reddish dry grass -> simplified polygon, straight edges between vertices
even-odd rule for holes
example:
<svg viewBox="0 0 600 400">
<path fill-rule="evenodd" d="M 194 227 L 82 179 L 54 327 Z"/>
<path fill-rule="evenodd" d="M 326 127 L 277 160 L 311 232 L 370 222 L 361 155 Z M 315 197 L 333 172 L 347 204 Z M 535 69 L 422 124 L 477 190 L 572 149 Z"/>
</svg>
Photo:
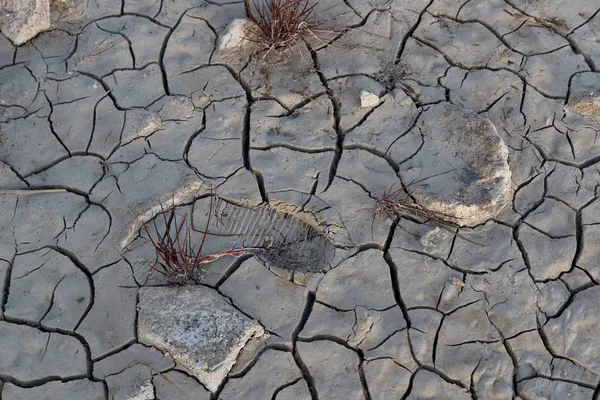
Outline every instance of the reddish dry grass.
<svg viewBox="0 0 600 400">
<path fill-rule="evenodd" d="M 393 219 L 397 216 L 407 215 L 415 217 L 423 222 L 433 222 L 447 225 L 453 217 L 445 214 L 428 209 L 414 202 L 406 202 L 409 198 L 408 187 L 412 185 L 421 184 L 417 182 L 395 189 L 393 184 L 388 190 L 384 192 L 382 196 L 377 198 L 373 207 L 371 207 L 374 212 L 379 215 L 384 214 Z"/>
<path fill-rule="evenodd" d="M 276 48 L 288 46 L 300 37 L 309 36 L 319 38 L 318 32 L 333 32 L 322 29 L 329 20 L 317 20 L 314 15 L 315 8 L 319 2 L 310 0 L 268 0 L 261 2 L 254 0 L 243 0 L 248 19 L 254 24 L 256 29 L 248 31 L 248 39 L 260 45 L 264 50 L 269 51 Z"/>
<path fill-rule="evenodd" d="M 474 241 L 457 232 L 458 225 L 451 221 L 457 218 L 440 212 L 431 210 L 416 203 L 408 201 L 410 197 L 409 187 L 415 185 L 424 185 L 422 181 L 430 178 L 425 178 L 394 190 L 395 183 L 380 197 L 376 198 L 375 204 L 367 208 L 374 212 L 371 227 L 371 234 L 373 237 L 373 224 L 376 215 L 385 215 L 389 218 L 394 219 L 398 217 L 411 217 L 422 223 L 436 226 L 466 241 L 479 246 L 485 246 L 482 244 Z"/>
<path fill-rule="evenodd" d="M 224 236 L 240 236 L 223 234 L 209 233 L 208 230 L 213 212 L 213 195 L 210 199 L 210 209 L 204 230 L 193 229 L 193 220 L 188 223 L 188 213 L 184 214 L 179 223 L 174 201 L 168 210 L 161 206 L 165 228 L 165 232 L 161 234 L 156 223 L 156 217 L 153 221 L 154 235 L 151 234 L 145 222 L 143 228 L 155 250 L 156 256 L 150 268 L 156 271 L 167 278 L 179 280 L 193 280 L 197 278 L 199 273 L 204 265 L 224 257 L 236 257 L 247 253 L 258 254 L 265 252 L 268 248 L 236 248 L 207 255 L 202 254 L 207 235 Z M 194 244 L 191 232 L 198 232 L 202 234 L 202 238 L 199 244 Z"/>
</svg>

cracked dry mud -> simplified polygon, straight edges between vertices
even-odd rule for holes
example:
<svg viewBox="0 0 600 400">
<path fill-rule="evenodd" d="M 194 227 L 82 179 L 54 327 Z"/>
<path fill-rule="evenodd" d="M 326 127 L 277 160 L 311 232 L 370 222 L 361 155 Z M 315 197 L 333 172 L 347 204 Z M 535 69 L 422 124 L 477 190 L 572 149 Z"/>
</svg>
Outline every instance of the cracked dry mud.
<svg viewBox="0 0 600 400">
<path fill-rule="evenodd" d="M 329 45 L 310 36 L 261 60 L 247 46 L 218 50 L 230 22 L 245 16 L 243 3 L 218 0 L 73 0 L 52 5 L 52 28 L 17 48 L 0 34 L 0 384 L 0 399 L 224 399 L 600 399 L 600 198 L 600 3 L 588 0 L 321 0 L 318 12 L 342 33 Z M 152 220 L 171 200 L 204 227 L 211 189 L 220 196 L 247 204 L 281 204 L 312 214 L 332 233 L 296 265 L 281 267 L 267 257 L 222 258 L 206 266 L 194 289 L 179 288 L 187 294 L 163 309 L 151 288 L 166 282 L 148 268 L 155 255 L 138 222 Z M 457 225 L 438 226 L 413 216 L 373 218 L 368 208 L 386 189 L 429 177 L 412 188 L 415 201 L 442 209 Z M 205 344 L 212 354 L 198 354 L 198 346 L 182 358 L 174 338 L 152 335 L 151 327 L 185 341 L 230 335 L 225 341 Z M 267 236 L 264 225 L 279 223 L 264 205 L 247 212 Z M 235 245 L 235 238 L 207 236 L 205 254 Z M 217 364 L 209 381 L 193 369 L 206 362 Z M 479 153 L 483 132 L 496 151 Z M 210 293 L 193 307 L 184 301 L 195 293 Z M 457 135 L 435 136 L 448 125 Z M 214 326 L 193 326 L 194 321 L 216 321 Z M 225 219 L 226 229 L 245 229 Z M 213 358 L 223 351 L 227 365 Z M 148 319 L 154 312 L 162 325 Z"/>
</svg>

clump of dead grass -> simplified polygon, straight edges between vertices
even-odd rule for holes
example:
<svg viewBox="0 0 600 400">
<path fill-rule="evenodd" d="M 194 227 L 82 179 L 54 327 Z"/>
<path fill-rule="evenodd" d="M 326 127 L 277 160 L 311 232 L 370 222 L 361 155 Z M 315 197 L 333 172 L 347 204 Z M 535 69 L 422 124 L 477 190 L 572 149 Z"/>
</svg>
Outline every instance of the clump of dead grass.
<svg viewBox="0 0 600 400">
<path fill-rule="evenodd" d="M 182 216 L 178 216 L 174 200 L 172 205 L 167 209 L 161 204 L 161 214 L 163 219 L 164 231 L 158 228 L 156 218 L 152 221 L 153 233 L 144 221 L 142 226 L 155 251 L 155 259 L 149 267 L 170 280 L 181 282 L 197 280 L 204 265 L 225 257 L 238 257 L 244 254 L 260 254 L 268 250 L 268 248 L 257 247 L 251 248 L 239 247 L 209 254 L 203 254 L 203 249 L 208 235 L 221 236 L 240 236 L 216 233 L 212 233 L 208 231 L 213 213 L 213 197 L 211 193 L 209 212 L 204 230 L 195 229 L 192 217 L 186 213 Z M 194 232 L 202 234 L 199 243 L 194 242 Z"/>
<path fill-rule="evenodd" d="M 257 44 L 264 53 L 268 53 L 277 48 L 288 47 L 302 37 L 312 37 L 324 42 L 322 33 L 328 33 L 330 37 L 335 30 L 324 28 L 330 19 L 316 19 L 315 10 L 320 1 L 310 0 L 244 0 L 244 5 L 248 19 L 253 23 L 253 28 L 249 29 L 246 36 L 248 40 Z"/>
</svg>

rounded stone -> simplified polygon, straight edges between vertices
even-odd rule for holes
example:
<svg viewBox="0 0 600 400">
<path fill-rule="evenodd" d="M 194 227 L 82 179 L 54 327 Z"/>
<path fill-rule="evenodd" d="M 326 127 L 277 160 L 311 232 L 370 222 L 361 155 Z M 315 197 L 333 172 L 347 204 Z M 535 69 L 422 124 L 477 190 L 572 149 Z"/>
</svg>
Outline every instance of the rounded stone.
<svg viewBox="0 0 600 400">
<path fill-rule="evenodd" d="M 431 211 L 442 214 L 444 219 L 462 226 L 470 226 L 483 223 L 496 215 L 509 203 L 511 196 L 511 174 L 508 163 L 508 149 L 490 120 L 472 111 L 447 103 L 439 103 L 425 110 L 415 128 L 420 131 L 424 144 L 414 156 L 401 165 L 401 175 L 407 184 L 414 183 L 408 188 L 419 205 Z"/>
</svg>

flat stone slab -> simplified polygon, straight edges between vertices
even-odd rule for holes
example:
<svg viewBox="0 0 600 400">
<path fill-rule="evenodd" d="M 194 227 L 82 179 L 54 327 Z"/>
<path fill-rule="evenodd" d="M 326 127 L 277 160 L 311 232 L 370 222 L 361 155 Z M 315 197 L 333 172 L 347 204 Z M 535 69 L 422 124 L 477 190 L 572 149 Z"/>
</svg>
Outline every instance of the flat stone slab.
<svg viewBox="0 0 600 400">
<path fill-rule="evenodd" d="M 420 205 L 430 210 L 446 215 L 448 219 L 460 225 L 474 225 L 482 223 L 493 217 L 511 200 L 511 174 L 508 163 L 508 150 L 491 121 L 471 111 L 446 103 L 441 103 L 431 107 L 424 112 L 417 127 L 424 139 L 424 145 L 416 155 L 405 163 L 401 172 L 406 184 L 418 182 L 408 188 Z"/>
<path fill-rule="evenodd" d="M 139 340 L 167 352 L 177 361 L 187 368 L 211 391 L 216 390 L 235 363 L 238 355 L 248 341 L 252 338 L 266 337 L 266 333 L 261 325 L 245 316 L 231 305 L 214 290 L 203 286 L 182 286 L 178 287 L 151 287 L 139 289 L 138 328 Z"/>
<path fill-rule="evenodd" d="M 0 31 L 16 45 L 21 45 L 34 37 L 39 33 L 50 27 L 50 13 L 49 0 L 3 0 L 0 4 Z"/>
</svg>

